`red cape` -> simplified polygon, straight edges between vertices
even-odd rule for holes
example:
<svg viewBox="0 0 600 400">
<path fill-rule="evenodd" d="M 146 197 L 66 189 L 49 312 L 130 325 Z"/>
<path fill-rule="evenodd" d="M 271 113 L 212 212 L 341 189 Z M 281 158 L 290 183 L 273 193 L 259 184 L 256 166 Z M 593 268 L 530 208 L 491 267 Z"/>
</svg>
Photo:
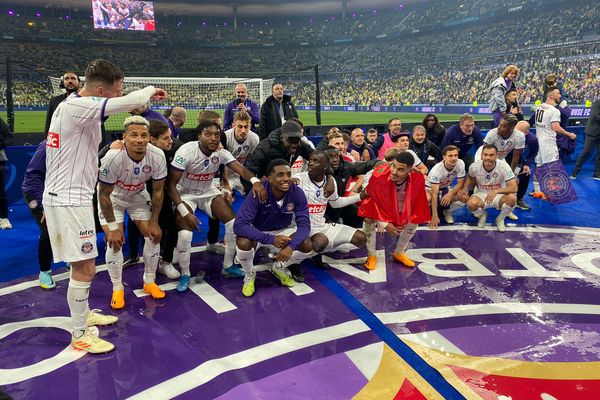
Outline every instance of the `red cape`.
<svg viewBox="0 0 600 400">
<path fill-rule="evenodd" d="M 396 185 L 390 178 L 390 166 L 386 164 L 375 168 L 366 189 L 369 195 L 369 197 L 362 201 L 358 211 L 358 215 L 365 218 L 369 218 L 384 222 L 392 223 L 399 227 L 404 227 L 407 223 L 420 224 L 428 223 L 431 219 L 431 214 L 425 191 L 425 183 L 424 176 L 418 172 L 412 171 L 407 178 L 406 195 L 401 213 L 398 208 Z"/>
</svg>

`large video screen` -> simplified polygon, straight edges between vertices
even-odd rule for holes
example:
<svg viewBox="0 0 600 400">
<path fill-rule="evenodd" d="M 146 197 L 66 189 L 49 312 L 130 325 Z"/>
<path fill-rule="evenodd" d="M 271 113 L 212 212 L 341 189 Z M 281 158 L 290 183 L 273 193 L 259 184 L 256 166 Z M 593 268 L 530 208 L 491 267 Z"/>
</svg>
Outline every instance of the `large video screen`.
<svg viewBox="0 0 600 400">
<path fill-rule="evenodd" d="M 153 5 L 152 1 L 126 0 L 92 0 L 92 7 L 94 24 L 94 28 L 101 29 L 131 30 L 150 31 L 155 31 L 156 29 Z"/>
</svg>

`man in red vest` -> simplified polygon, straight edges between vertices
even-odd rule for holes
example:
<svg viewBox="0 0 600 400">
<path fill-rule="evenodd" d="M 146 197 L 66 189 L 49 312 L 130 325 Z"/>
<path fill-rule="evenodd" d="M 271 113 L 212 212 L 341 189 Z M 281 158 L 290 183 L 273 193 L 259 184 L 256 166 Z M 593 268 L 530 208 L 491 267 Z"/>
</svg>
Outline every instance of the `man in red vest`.
<svg viewBox="0 0 600 400">
<path fill-rule="evenodd" d="M 372 176 L 366 189 L 370 197 L 364 200 L 359 208 L 358 215 L 364 218 L 364 231 L 367 237 L 368 258 L 364 265 L 367 269 L 372 270 L 376 268 L 376 228 L 383 229 L 394 237 L 398 237 L 396 248 L 392 256 L 394 260 L 408 267 L 414 267 L 415 263 L 406 256 L 405 252 L 409 243 L 416 231 L 418 224 L 423 224 L 429 222 L 431 217 L 425 190 L 425 181 L 423 175 L 413 170 L 414 158 L 409 152 L 400 152 L 391 163 L 375 168 Z"/>
</svg>

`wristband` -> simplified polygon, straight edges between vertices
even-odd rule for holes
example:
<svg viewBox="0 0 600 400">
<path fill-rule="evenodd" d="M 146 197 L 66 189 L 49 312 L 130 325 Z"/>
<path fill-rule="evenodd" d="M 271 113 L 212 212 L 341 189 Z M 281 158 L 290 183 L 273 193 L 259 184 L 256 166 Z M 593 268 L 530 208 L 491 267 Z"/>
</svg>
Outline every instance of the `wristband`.
<svg viewBox="0 0 600 400">
<path fill-rule="evenodd" d="M 260 179 L 257 178 L 257 177 L 253 177 L 250 179 L 250 183 L 254 184 L 259 183 L 260 183 Z"/>
<path fill-rule="evenodd" d="M 109 231 L 115 231 L 119 229 L 119 227 L 117 223 L 113 221 L 114 222 L 109 222 L 107 223 Z"/>
<path fill-rule="evenodd" d="M 184 217 L 189 214 L 189 211 L 183 202 L 182 202 L 176 207 L 181 216 Z"/>
</svg>

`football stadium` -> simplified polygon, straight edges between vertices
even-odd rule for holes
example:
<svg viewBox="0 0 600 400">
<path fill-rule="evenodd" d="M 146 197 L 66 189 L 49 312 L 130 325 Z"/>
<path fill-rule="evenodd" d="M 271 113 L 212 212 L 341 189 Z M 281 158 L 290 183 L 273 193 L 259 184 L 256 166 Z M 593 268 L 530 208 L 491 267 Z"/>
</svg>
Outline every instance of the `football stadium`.
<svg viewBox="0 0 600 400">
<path fill-rule="evenodd" d="M 15 399 L 312 399 L 374 399 L 595 400 L 600 398 L 600 161 L 600 2 L 577 0 L 227 0 L 7 0 L 0 9 L 0 400 Z"/>
</svg>

